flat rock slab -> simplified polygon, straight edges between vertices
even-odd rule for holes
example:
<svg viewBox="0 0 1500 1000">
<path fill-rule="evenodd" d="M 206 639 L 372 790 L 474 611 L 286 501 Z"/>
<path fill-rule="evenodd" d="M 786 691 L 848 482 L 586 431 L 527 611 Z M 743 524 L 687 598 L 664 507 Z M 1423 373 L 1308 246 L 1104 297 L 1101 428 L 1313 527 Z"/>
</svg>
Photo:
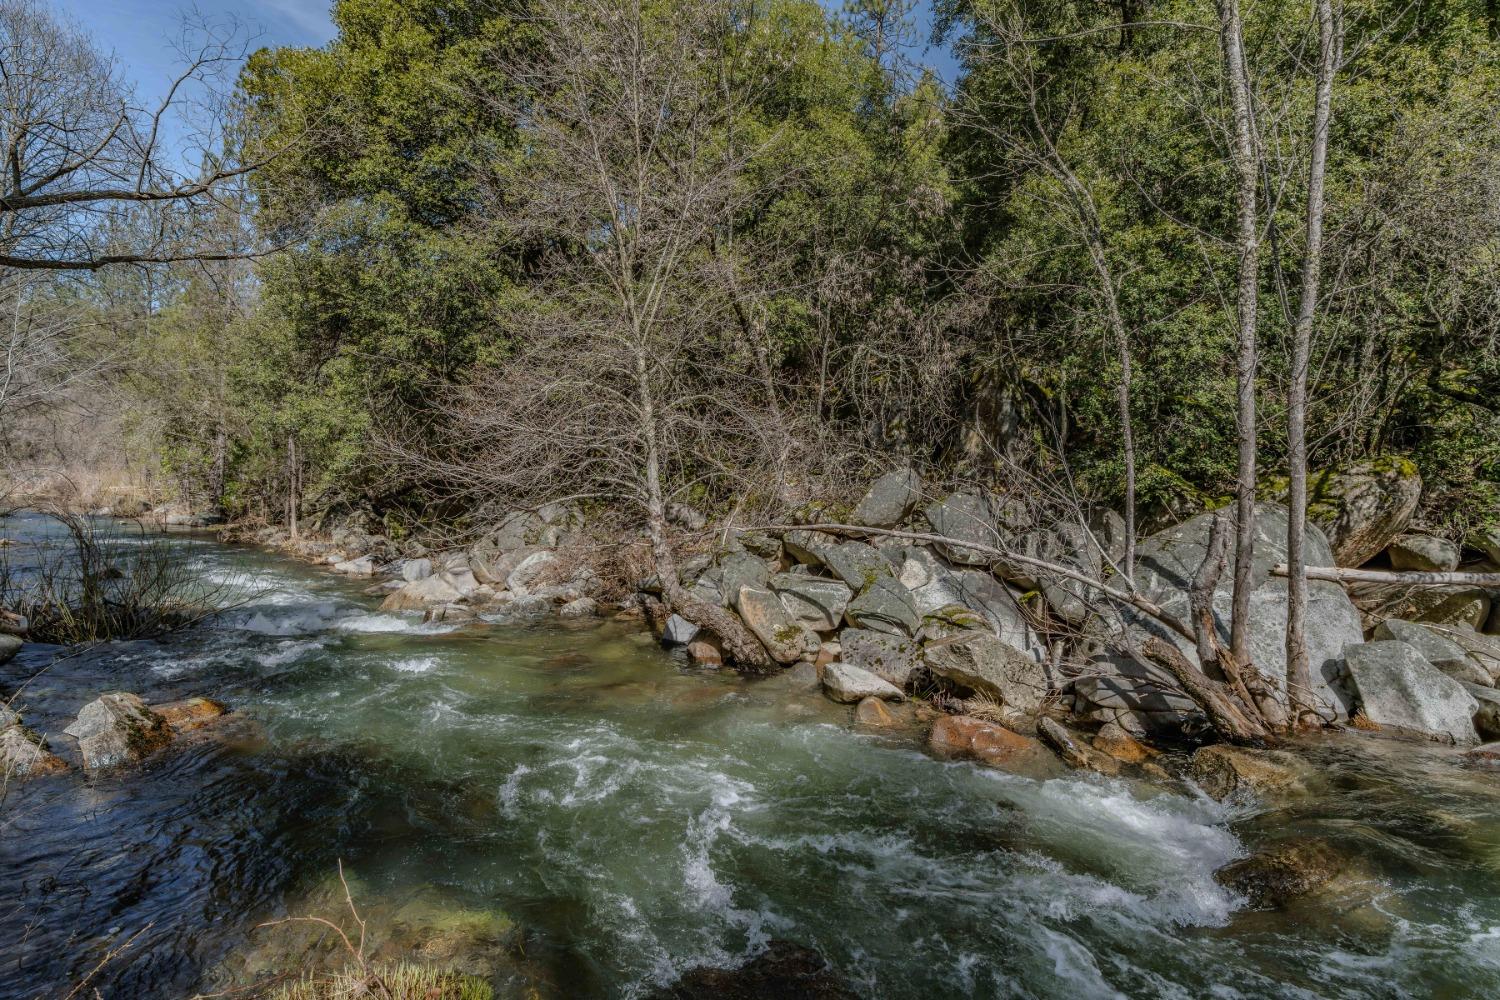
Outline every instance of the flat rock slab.
<svg viewBox="0 0 1500 1000">
<path fill-rule="evenodd" d="M 1371 722 L 1458 743 L 1477 743 L 1479 738 L 1471 719 L 1480 706 L 1462 685 L 1437 669 L 1415 648 L 1402 641 L 1377 641 L 1349 647 L 1346 652 L 1349 671 L 1364 714 Z"/>
<path fill-rule="evenodd" d="M 1415 648 L 1434 666 L 1444 673 L 1462 682 L 1489 686 L 1492 682 L 1491 672 L 1470 656 L 1468 652 L 1445 633 L 1453 627 L 1425 625 L 1391 618 L 1377 626 L 1373 632 L 1373 639 L 1401 641 Z"/>
<path fill-rule="evenodd" d="M 815 577 L 802 573 L 780 573 L 771 577 L 769 582 L 772 590 L 776 592 L 791 617 L 805 627 L 820 632 L 833 631 L 840 626 L 852 595 L 851 589 L 840 580 Z"/>
<path fill-rule="evenodd" d="M 875 579 L 847 604 L 845 614 L 850 623 L 856 627 L 906 636 L 914 636 L 921 626 L 921 619 L 909 591 L 894 577 L 887 575 Z"/>
<path fill-rule="evenodd" d="M 839 657 L 843 662 L 868 671 L 899 688 L 905 687 L 912 673 L 921 663 L 921 648 L 915 640 L 882 632 L 860 629 L 845 629 L 840 635 Z"/>
</svg>

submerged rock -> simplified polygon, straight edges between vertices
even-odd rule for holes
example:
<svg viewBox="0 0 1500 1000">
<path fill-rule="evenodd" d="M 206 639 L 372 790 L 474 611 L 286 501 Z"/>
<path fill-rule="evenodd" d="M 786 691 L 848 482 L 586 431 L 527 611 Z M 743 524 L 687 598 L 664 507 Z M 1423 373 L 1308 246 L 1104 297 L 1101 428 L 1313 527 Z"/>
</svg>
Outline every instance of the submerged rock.
<svg viewBox="0 0 1500 1000">
<path fill-rule="evenodd" d="M 186 699 L 150 706 L 151 710 L 161 717 L 174 732 L 183 733 L 203 728 L 226 714 L 229 710 L 223 703 L 203 697 L 194 697 Z"/>
<path fill-rule="evenodd" d="M 1347 653 L 1349 670 L 1365 716 L 1374 723 L 1459 743 L 1476 743 L 1479 739 L 1471 719 L 1479 706 L 1462 685 L 1430 664 L 1416 648 L 1399 641 L 1376 641 L 1348 648 Z"/>
<path fill-rule="evenodd" d="M 856 706 L 854 718 L 857 724 L 872 727 L 887 728 L 897 725 L 897 719 L 886 706 L 885 702 L 879 698 L 873 696 L 862 699 Z"/>
<path fill-rule="evenodd" d="M 1260 751 L 1226 745 L 1214 745 L 1201 748 L 1194 753 L 1190 771 L 1192 779 L 1209 796 L 1220 801 L 1256 797 L 1266 797 L 1297 793 L 1305 790 L 1300 767 L 1292 755 L 1270 751 Z"/>
<path fill-rule="evenodd" d="M 1040 761 L 1051 756 L 1038 740 L 1020 734 L 997 724 L 970 716 L 943 716 L 935 722 L 928 741 L 929 748 L 943 756 L 971 757 L 989 765 L 1006 769 L 1033 767 Z"/>
<path fill-rule="evenodd" d="M 901 690 L 870 672 L 846 663 L 833 662 L 823 668 L 821 680 L 825 691 L 832 700 L 844 703 L 856 703 L 870 697 L 898 702 L 905 698 Z"/>
<path fill-rule="evenodd" d="M 815 951 L 786 941 L 772 941 L 765 952 L 736 969 L 701 967 L 686 971 L 676 984 L 651 994 L 649 1000 L 858 1000 L 858 994 L 834 973 L 823 958 Z"/>
<path fill-rule="evenodd" d="M 1236 861 L 1218 870 L 1213 877 L 1221 884 L 1247 897 L 1251 906 L 1258 908 L 1279 908 L 1324 886 L 1340 874 L 1346 866 L 1346 859 L 1324 840 L 1305 838 L 1283 842 L 1250 857 Z"/>
<path fill-rule="evenodd" d="M 460 601 L 464 595 L 441 575 L 434 575 L 423 579 L 407 583 L 399 590 L 389 595 L 381 604 L 381 611 L 403 611 L 424 610 L 431 606 L 449 604 Z"/>
<path fill-rule="evenodd" d="M 100 769 L 140 760 L 153 751 L 172 742 L 172 732 L 165 719 L 150 708 L 138 696 L 125 692 L 113 692 L 100 697 L 83 708 L 75 721 L 63 731 L 77 740 L 85 769 Z"/>
</svg>

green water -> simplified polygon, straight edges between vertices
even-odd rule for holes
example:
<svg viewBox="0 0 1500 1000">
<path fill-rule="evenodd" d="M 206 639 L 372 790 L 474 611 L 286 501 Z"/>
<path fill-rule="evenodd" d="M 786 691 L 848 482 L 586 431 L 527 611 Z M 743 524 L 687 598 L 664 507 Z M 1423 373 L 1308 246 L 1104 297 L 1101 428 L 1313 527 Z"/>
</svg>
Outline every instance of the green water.
<svg viewBox="0 0 1500 1000">
<path fill-rule="evenodd" d="M 123 686 L 153 700 L 198 693 L 224 698 L 260 728 L 242 739 L 195 741 L 127 774 L 36 780 L 11 791 L 0 836 L 0 883 L 17 887 L 0 927 L 16 956 L 0 976 L 0 997 L 63 995 L 112 943 L 150 926 L 103 980 L 104 996 L 181 996 L 224 985 L 258 922 L 320 900 L 340 859 L 371 907 L 418 896 L 465 913 L 502 914 L 515 928 L 493 975 L 502 995 L 641 997 L 695 965 L 736 966 L 777 938 L 813 947 L 865 997 L 1480 997 L 1500 995 L 1500 778 L 1457 768 L 1445 754 L 1405 745 L 1329 739 L 1312 750 L 1327 774 L 1320 793 L 1289 810 L 1267 813 L 1099 776 L 1038 780 L 927 757 L 915 737 L 856 731 L 846 709 L 781 679 L 756 682 L 692 668 L 621 625 L 492 625 L 443 631 L 372 610 L 376 601 L 317 571 L 255 552 L 184 540 L 194 571 L 258 595 L 213 627 L 165 642 L 111 645 L 58 664 L 26 692 L 28 720 L 54 732 L 95 692 Z M 1256 913 L 1212 879 L 1215 868 L 1287 834 L 1331 837 L 1351 858 L 1348 874 L 1313 905 Z M 52 652 L 34 647 L 0 674 L 7 689 Z"/>
</svg>

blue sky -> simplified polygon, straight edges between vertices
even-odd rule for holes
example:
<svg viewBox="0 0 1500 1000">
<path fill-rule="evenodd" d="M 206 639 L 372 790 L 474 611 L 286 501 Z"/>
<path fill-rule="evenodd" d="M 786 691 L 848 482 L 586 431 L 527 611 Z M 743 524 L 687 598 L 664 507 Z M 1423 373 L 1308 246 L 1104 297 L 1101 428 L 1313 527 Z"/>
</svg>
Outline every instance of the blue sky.
<svg viewBox="0 0 1500 1000">
<path fill-rule="evenodd" d="M 177 3 L 172 0 L 50 0 L 55 7 L 84 26 L 106 50 L 112 50 L 141 89 L 143 97 L 158 94 L 177 64 L 170 42 L 178 33 L 183 11 L 194 9 L 213 20 L 236 18 L 258 45 L 322 45 L 335 34 L 328 16 L 329 4 L 321 0 L 198 0 L 194 3 Z M 951 83 L 952 63 L 946 52 L 929 52 L 925 58 Z M 822 0 L 828 7 L 842 7 L 841 0 Z M 924 3 L 923 26 L 925 36 L 929 16 Z"/>
</svg>

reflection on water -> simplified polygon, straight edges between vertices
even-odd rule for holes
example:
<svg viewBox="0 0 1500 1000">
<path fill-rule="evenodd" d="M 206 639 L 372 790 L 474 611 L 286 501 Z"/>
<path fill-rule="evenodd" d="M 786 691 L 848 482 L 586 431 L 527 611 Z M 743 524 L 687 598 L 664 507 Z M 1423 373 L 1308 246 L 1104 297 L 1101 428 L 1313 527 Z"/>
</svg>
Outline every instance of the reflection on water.
<svg viewBox="0 0 1500 1000">
<path fill-rule="evenodd" d="M 0 998 L 64 995 L 110 947 L 146 929 L 98 981 L 105 997 L 181 997 L 246 967 L 252 925 L 318 899 L 340 858 L 371 907 L 450 906 L 459 914 L 503 914 L 530 984 L 554 996 L 639 996 L 695 964 L 737 964 L 776 937 L 815 947 L 868 997 L 1081 997 L 1488 996 L 1500 994 L 1500 802 L 1495 777 L 1459 770 L 1444 755 L 1399 744 L 1331 739 L 1312 750 L 1328 771 L 1325 786 L 1289 809 L 1266 815 L 1098 777 L 1037 781 L 928 758 L 908 741 L 851 731 L 847 710 L 784 685 L 692 670 L 617 626 L 421 627 L 413 617 L 378 614 L 357 588 L 264 554 L 196 542 L 182 548 L 199 573 L 251 595 L 218 625 L 162 643 L 113 644 L 57 663 L 23 696 L 30 725 L 56 733 L 95 692 L 123 687 L 153 700 L 203 693 L 227 700 L 253 724 L 163 753 L 136 771 L 35 781 L 11 788 L 0 818 L 0 940 L 6 943 Z M 1266 841 L 1296 834 L 1334 838 L 1359 865 L 1312 905 L 1283 912 L 1251 913 L 1211 873 Z M 51 651 L 35 648 L 0 672 L 6 691 L 47 661 Z"/>
</svg>

